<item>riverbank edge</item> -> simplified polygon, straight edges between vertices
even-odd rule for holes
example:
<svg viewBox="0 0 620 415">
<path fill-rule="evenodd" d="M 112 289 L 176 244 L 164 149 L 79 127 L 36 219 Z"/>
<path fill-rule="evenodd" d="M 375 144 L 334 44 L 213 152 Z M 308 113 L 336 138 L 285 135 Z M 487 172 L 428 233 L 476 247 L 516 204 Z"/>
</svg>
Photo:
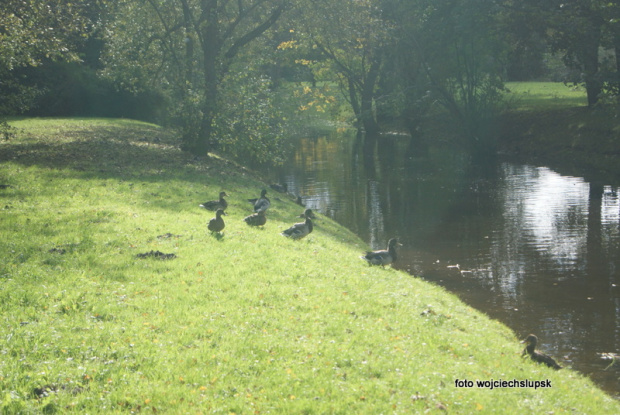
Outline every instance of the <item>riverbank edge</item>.
<svg viewBox="0 0 620 415">
<path fill-rule="evenodd" d="M 563 174 L 583 177 L 588 181 L 620 186 L 620 120 L 618 108 L 614 106 L 603 106 L 592 108 L 580 106 L 571 108 L 509 111 L 500 116 L 498 124 L 498 149 L 500 153 L 524 162 L 546 165 Z"/>
<path fill-rule="evenodd" d="M 328 362 L 337 367 L 337 379 L 330 375 L 326 378 L 334 399 L 346 396 L 340 409 L 326 405 L 323 410 L 364 411 L 392 408 L 393 412 L 424 409 L 442 411 L 447 408 L 456 413 L 468 413 L 474 410 L 546 409 L 587 411 L 596 408 L 597 413 L 616 413 L 620 407 L 583 376 L 569 370 L 556 372 L 523 360 L 519 356 L 521 346 L 509 328 L 464 304 L 454 295 L 434 285 L 412 277 L 404 272 L 367 267 L 358 257 L 364 242 L 328 218 L 321 217 L 317 231 L 298 245 L 286 245 L 290 242 L 279 236 L 269 239 L 277 249 L 270 250 L 270 261 L 261 272 L 275 271 L 287 277 L 279 281 L 291 295 L 281 298 L 267 298 L 271 307 L 279 310 L 304 309 L 307 317 L 330 324 L 329 320 L 347 320 L 334 327 L 340 330 L 326 337 L 313 332 L 314 337 L 324 339 L 317 342 L 310 333 L 296 331 L 296 322 L 289 323 L 289 314 L 280 315 L 281 332 L 291 336 L 296 348 L 303 348 L 301 338 L 315 348 L 308 356 L 324 353 L 329 355 L 318 367 Z M 96 173 L 113 179 L 91 179 L 95 153 L 88 154 L 89 160 L 75 160 L 81 156 L 64 143 L 52 153 L 57 160 L 77 165 L 55 165 L 56 161 L 50 163 L 32 162 L 23 163 L 18 157 L 2 162 L 1 177 L 10 188 L 2 196 L 3 203 L 9 201 L 7 212 L 15 215 L 12 223 L 37 222 L 36 209 L 45 204 L 45 198 L 52 194 L 44 192 L 45 182 L 52 179 L 61 182 L 70 177 L 73 183 L 57 183 L 60 189 L 77 188 L 76 179 L 90 182 L 89 190 L 100 199 L 109 201 L 111 194 L 106 192 L 117 182 L 142 198 L 163 190 L 148 183 L 163 174 L 159 171 L 145 175 L 122 172 L 124 165 L 119 163 L 103 166 L 110 171 Z M 181 193 L 195 194 L 233 186 L 236 194 L 231 199 L 235 216 L 243 215 L 243 195 L 265 185 L 253 174 L 219 158 L 201 161 L 196 170 L 201 186 L 184 188 Z M 527 388 L 514 390 L 511 394 L 505 388 L 502 400 L 492 395 L 489 388 L 471 388 L 458 385 L 457 380 L 495 380 L 499 379 L 547 379 L 557 386 L 551 390 Z M 308 394 L 300 385 L 294 394 L 282 393 L 274 411 L 296 411 L 322 404 L 317 398 L 325 394 L 318 389 Z M 112 206 L 84 196 L 90 212 L 83 213 L 94 217 L 87 222 L 94 224 L 125 221 L 128 214 L 116 215 Z M 282 197 L 275 201 L 273 222 L 276 228 L 285 226 L 299 209 L 293 202 Z M 296 376 L 292 376 L 291 361 L 287 361 L 271 384 L 298 384 L 292 378 L 302 376 L 313 377 L 312 372 L 304 373 L 302 366 L 295 366 Z M 160 222 L 175 221 L 179 213 L 162 211 L 152 202 L 132 207 L 135 216 L 147 216 L 157 209 Z M 64 311 L 61 317 L 40 308 L 37 325 L 75 315 L 90 319 L 79 311 L 82 305 L 71 305 L 77 309 Z M 343 351 L 323 345 L 331 339 L 343 344 L 364 343 L 364 347 L 343 359 Z M 283 258 L 296 257 L 309 249 L 315 258 L 319 254 L 326 259 L 299 259 L 295 266 L 307 269 L 297 274 L 289 269 Z M 230 236 L 236 259 L 255 255 L 264 249 L 250 248 Z M 204 244 L 215 247 L 213 236 L 196 232 L 183 240 L 188 244 Z M 181 275 L 197 263 L 207 261 L 195 251 L 187 250 Z M 253 270 L 237 267 L 232 273 L 222 269 L 223 279 L 233 283 Z M 144 398 L 142 390 L 135 384 L 138 396 L 126 391 L 125 402 L 143 402 L 144 408 L 156 398 Z M 19 312 L 7 317 L 8 327 L 16 327 L 14 331 L 29 329 Z M 34 250 L 51 238 L 49 229 L 39 239 L 27 234 L 30 240 L 20 242 Z M 203 226 L 206 217 L 182 206 L 192 226 Z M 246 232 L 253 232 L 246 242 L 264 231 L 247 230 L 242 224 L 229 230 L 229 235 L 241 234 L 237 239 L 243 239 Z M 28 156 L 43 144 L 35 140 L 31 149 L 19 142 L 15 143 L 19 148 L 14 154 Z M 44 275 L 50 262 L 58 268 L 58 260 L 47 260 L 40 263 L 27 263 L 36 274 L 38 267 Z M 145 243 L 136 242 L 129 251 L 159 247 L 152 241 Z M 161 383 L 161 394 L 170 388 L 168 376 L 159 380 L 152 374 L 154 383 Z M 89 277 L 72 275 L 69 282 L 95 284 Z M 300 307 L 299 297 L 314 301 L 319 308 Z M 32 407 L 41 409 L 38 403 L 51 404 L 53 397 L 32 401 Z M 114 318 L 104 316 L 97 320 L 111 326 L 118 325 Z M 300 293 L 301 280 L 309 288 L 321 288 L 316 292 Z M 67 360 L 59 349 L 60 359 L 52 358 L 48 365 L 60 364 Z M 11 390 L 10 377 L 2 377 L 3 390 Z M 394 407 L 394 396 L 408 401 L 407 405 Z M 172 150 L 178 158 L 172 162 L 188 163 L 189 159 Z M 44 297 L 54 298 L 53 288 L 46 286 Z M 157 166 L 161 169 L 183 168 L 183 164 Z M 33 188 L 26 188 L 19 180 L 32 179 Z M 4 288 L 16 288 L 15 282 L 4 279 Z M 180 383 L 187 384 L 194 374 L 185 374 Z M 149 265 L 152 274 L 158 275 L 159 265 Z M 64 219 L 59 211 L 55 224 L 60 227 Z M 77 400 L 89 396 L 87 391 L 80 391 Z M 158 325 L 154 315 L 149 317 L 149 324 Z M 399 365 L 387 370 L 382 367 L 391 367 L 390 358 Z M 98 381 L 113 385 L 112 377 Z M 95 396 L 102 390 L 92 383 Z M 582 396 L 578 399 L 569 391 L 579 391 Z M 151 226 L 145 220 L 140 231 Z M 5 255 L 16 249 L 4 247 Z M 385 404 L 372 403 L 372 399 L 383 400 Z M 253 336 L 261 336 L 262 331 L 259 327 Z M 180 402 L 167 407 L 179 409 Z M 157 146 L 149 146 L 148 151 L 157 151 Z M 239 324 L 250 317 L 241 315 Z M 222 314 L 236 315 L 232 309 Z M 196 211 L 196 201 L 191 200 L 192 208 Z M 118 250 L 125 254 L 129 249 L 124 247 Z M 174 286 L 165 284 L 163 292 Z M 95 297 L 88 295 L 86 299 L 93 302 Z M 374 369 L 366 370 L 368 364 L 374 365 Z M 105 365 L 113 365 L 115 361 L 109 360 Z M 180 301 L 191 300 L 181 295 Z M 110 147 L 101 148 L 110 154 Z M 58 153 L 65 151 L 71 158 Z M 131 226 L 135 228 L 136 222 L 131 219 Z M 41 285 L 39 280 L 30 288 Z M 105 272 L 90 269 L 95 274 Z M 146 280 L 132 282 L 146 284 Z M 149 142 L 154 139 L 149 131 Z M 182 393 L 187 393 L 187 388 L 181 388 Z M 13 143 L 4 143 L 5 149 Z M 253 305 L 250 309 L 265 305 Z M 327 312 L 319 311 L 327 306 Z M 13 331 L 2 335 L 14 335 Z M 46 128 L 53 132 L 57 128 Z M 105 146 L 114 144 L 106 141 Z"/>
</svg>

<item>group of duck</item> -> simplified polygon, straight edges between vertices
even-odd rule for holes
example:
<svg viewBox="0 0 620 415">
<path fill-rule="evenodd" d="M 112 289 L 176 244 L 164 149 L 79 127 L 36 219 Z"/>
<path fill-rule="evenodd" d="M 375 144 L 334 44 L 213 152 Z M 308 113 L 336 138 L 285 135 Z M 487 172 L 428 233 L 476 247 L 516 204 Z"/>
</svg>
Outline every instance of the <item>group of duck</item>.
<svg viewBox="0 0 620 415">
<path fill-rule="evenodd" d="M 225 198 L 229 195 L 223 191 L 219 193 L 219 199 L 205 202 L 198 206 L 208 210 L 215 211 L 215 217 L 208 222 L 208 230 L 214 233 L 221 233 L 225 227 L 225 223 L 222 216 L 227 216 L 224 210 L 228 207 L 228 203 Z M 262 189 L 260 197 L 247 200 L 253 205 L 254 213 L 245 217 L 244 220 L 248 225 L 257 227 L 265 225 L 267 220 L 266 212 L 271 206 L 271 200 L 266 196 L 268 190 Z M 304 222 L 296 223 L 289 228 L 283 231 L 281 235 L 297 240 L 303 238 L 312 232 L 313 228 L 312 219 L 315 217 L 311 209 L 306 209 L 300 217 L 306 218 Z"/>
<path fill-rule="evenodd" d="M 225 222 L 222 216 L 227 216 L 224 210 L 228 207 L 228 203 L 224 197 L 229 197 L 225 191 L 221 191 L 219 195 L 219 199 L 205 202 L 198 206 L 208 210 L 215 211 L 215 217 L 208 222 L 208 230 L 214 233 L 221 233 L 225 227 Z M 361 257 L 370 265 L 379 265 L 383 267 L 394 262 L 397 257 L 396 246 L 401 245 L 396 238 L 391 238 L 388 243 L 387 249 L 383 250 L 369 251 Z M 271 202 L 267 196 L 267 189 L 261 191 L 260 197 L 248 200 L 253 206 L 254 213 L 244 218 L 244 221 L 251 226 L 262 226 L 266 224 L 267 219 L 266 212 L 271 206 Z M 304 222 L 296 223 L 282 232 L 282 235 L 290 238 L 296 240 L 302 239 L 313 231 L 314 226 L 312 220 L 315 216 L 311 209 L 305 209 L 304 213 L 299 216 L 305 218 Z M 286 192 L 286 187 L 282 190 L 276 189 L 277 190 Z"/>
<path fill-rule="evenodd" d="M 215 217 L 208 222 L 208 230 L 217 233 L 221 233 L 225 227 L 225 223 L 222 216 L 226 216 L 225 210 L 228 206 L 228 202 L 224 198 L 228 196 L 226 192 L 222 191 L 219 195 L 219 199 L 205 202 L 198 206 L 208 210 L 215 211 Z M 396 247 L 401 245 L 395 237 L 388 241 L 387 249 L 366 252 L 361 258 L 365 260 L 370 265 L 379 265 L 383 267 L 393 263 L 397 258 Z M 271 202 L 266 195 L 268 190 L 264 189 L 261 192 L 260 197 L 248 200 L 253 206 L 254 213 L 245 217 L 244 220 L 249 226 L 262 226 L 266 224 L 266 211 L 271 207 Z M 282 235 L 290 238 L 296 240 L 302 239 L 313 231 L 313 224 L 312 220 L 315 216 L 311 209 L 305 209 L 304 213 L 298 216 L 306 219 L 304 222 L 296 223 L 282 232 Z M 537 336 L 530 334 L 526 339 L 521 342 L 527 344 L 521 355 L 528 355 L 532 360 L 546 365 L 554 369 L 561 369 L 561 366 L 551 357 L 536 350 L 538 340 Z"/>
</svg>

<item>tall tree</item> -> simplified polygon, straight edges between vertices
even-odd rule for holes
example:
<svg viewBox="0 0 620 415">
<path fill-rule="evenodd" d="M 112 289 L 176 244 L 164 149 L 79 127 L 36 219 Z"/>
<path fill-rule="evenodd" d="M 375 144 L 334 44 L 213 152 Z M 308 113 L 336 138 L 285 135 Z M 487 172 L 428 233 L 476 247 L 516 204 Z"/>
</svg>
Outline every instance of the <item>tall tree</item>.
<svg viewBox="0 0 620 415">
<path fill-rule="evenodd" d="M 564 61 L 567 66 L 580 70 L 582 74 L 581 82 L 585 84 L 589 106 L 596 104 L 602 91 L 603 81 L 600 70 L 600 64 L 599 49 L 602 43 L 603 28 L 608 18 L 604 11 L 606 2 L 602 0 L 574 0 L 570 2 L 566 2 L 559 0 L 554 0 L 545 4 L 548 8 L 548 12 L 550 28 L 550 39 L 552 47 L 556 50 L 564 53 Z"/>
<path fill-rule="evenodd" d="M 431 106 L 437 104 L 443 106 L 459 124 L 465 142 L 483 150 L 488 143 L 484 139 L 487 135 L 487 129 L 501 100 L 501 69 L 506 47 L 501 35 L 497 30 L 497 20 L 500 10 L 498 2 L 491 0 L 454 0 L 439 2 L 428 0 L 409 2 L 402 0 L 388 0 L 389 8 L 384 8 L 386 17 L 390 20 L 394 40 L 392 55 L 397 62 L 394 68 L 392 94 L 399 96 L 401 116 L 412 133 Z"/>
<path fill-rule="evenodd" d="M 0 6 L 0 89 L 4 98 L 0 101 L 0 114 L 20 112 L 28 108 L 37 92 L 35 88 L 27 88 L 15 76 L 15 70 L 30 66 L 37 66 L 48 60 L 79 60 L 76 47 L 92 28 L 96 19 L 89 19 L 90 10 L 104 2 L 99 0 L 93 4 L 84 0 L 52 0 L 44 2 L 33 0 L 4 0 Z"/>
<path fill-rule="evenodd" d="M 364 129 L 368 135 L 375 135 L 379 129 L 375 116 L 376 88 L 381 72 L 384 48 L 389 40 L 387 28 L 383 19 L 380 2 L 368 0 L 346 0 L 342 1 L 312 0 L 312 7 L 304 8 L 303 25 L 307 35 L 307 40 L 326 57 L 331 69 L 330 73 L 335 75 L 356 116 L 358 127 Z"/>
<path fill-rule="evenodd" d="M 220 111 L 220 95 L 223 80 L 246 47 L 259 38 L 277 22 L 288 4 L 288 0 L 141 0 L 123 0 L 119 5 L 115 23 L 110 29 L 108 56 L 108 74 L 115 74 L 121 82 L 131 87 L 162 88 L 168 90 L 171 101 L 180 110 L 176 112 L 184 127 L 183 138 L 185 149 L 197 154 L 204 154 L 218 145 L 213 133 L 215 119 Z"/>
</svg>

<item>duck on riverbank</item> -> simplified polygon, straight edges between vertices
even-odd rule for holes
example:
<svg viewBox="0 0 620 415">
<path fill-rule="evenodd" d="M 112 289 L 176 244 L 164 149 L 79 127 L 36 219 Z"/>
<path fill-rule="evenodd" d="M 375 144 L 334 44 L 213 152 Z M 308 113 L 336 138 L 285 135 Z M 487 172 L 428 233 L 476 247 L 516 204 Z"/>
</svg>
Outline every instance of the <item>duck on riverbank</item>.
<svg viewBox="0 0 620 415">
<path fill-rule="evenodd" d="M 216 212 L 216 217 L 211 219 L 208 224 L 208 230 L 214 233 L 219 233 L 224 229 L 225 225 L 225 223 L 222 217 L 222 215 L 226 215 L 226 214 L 223 209 L 219 208 Z"/>
<path fill-rule="evenodd" d="M 307 216 L 305 222 L 297 223 L 293 225 L 289 228 L 282 232 L 282 235 L 290 238 L 296 240 L 302 239 L 313 231 L 313 225 L 312 220 Z"/>
<path fill-rule="evenodd" d="M 228 207 L 227 201 L 223 198 L 228 196 L 226 192 L 222 191 L 219 195 L 219 200 L 214 200 L 205 202 L 199 205 L 201 207 L 205 209 L 215 211 L 220 208 L 224 210 Z"/>
<path fill-rule="evenodd" d="M 248 199 L 248 201 L 254 205 L 254 212 L 265 211 L 269 208 L 271 204 L 269 198 L 266 197 L 267 191 L 266 189 L 263 189 L 259 198 L 253 199 Z"/>
<path fill-rule="evenodd" d="M 389 240 L 387 249 L 385 250 L 369 251 L 364 255 L 360 257 L 367 261 L 369 265 L 381 265 L 383 268 L 386 265 L 392 264 L 397 259 L 396 246 L 401 245 L 395 237 Z"/>
<path fill-rule="evenodd" d="M 265 211 L 261 210 L 251 215 L 245 217 L 244 220 L 248 225 L 253 226 L 261 226 L 265 225 L 266 221 L 266 218 Z"/>
<path fill-rule="evenodd" d="M 553 358 L 547 355 L 542 353 L 535 350 L 538 340 L 537 336 L 530 334 L 520 343 L 524 343 L 527 345 L 523 351 L 522 356 L 528 354 L 531 359 L 539 363 L 543 363 L 552 368 L 558 370 L 562 368 Z"/>
</svg>

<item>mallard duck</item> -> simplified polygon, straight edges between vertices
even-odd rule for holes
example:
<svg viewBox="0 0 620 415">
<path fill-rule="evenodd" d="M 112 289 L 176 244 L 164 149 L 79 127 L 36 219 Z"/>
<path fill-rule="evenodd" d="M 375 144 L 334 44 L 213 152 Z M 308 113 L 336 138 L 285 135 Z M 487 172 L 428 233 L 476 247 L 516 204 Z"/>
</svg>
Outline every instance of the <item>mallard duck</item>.
<svg viewBox="0 0 620 415">
<path fill-rule="evenodd" d="M 244 218 L 244 220 L 248 225 L 255 226 L 261 226 L 265 225 L 266 221 L 265 211 L 261 210 L 257 212 Z"/>
<path fill-rule="evenodd" d="M 276 183 L 268 185 L 272 188 L 272 189 L 280 193 L 287 193 L 288 189 L 288 185 L 285 183 L 282 184 Z"/>
<path fill-rule="evenodd" d="M 543 363 L 552 368 L 558 370 L 562 367 L 551 357 L 535 350 L 538 340 L 537 336 L 531 334 L 524 340 L 520 342 L 526 344 L 525 350 L 524 348 L 522 355 L 528 354 L 531 358 L 533 360 L 539 363 Z"/>
<path fill-rule="evenodd" d="M 311 209 L 307 208 L 309 209 L 305 209 L 304 213 L 303 213 L 298 216 L 301 218 L 307 218 L 316 219 L 316 217 Z"/>
<path fill-rule="evenodd" d="M 226 214 L 223 209 L 219 208 L 216 212 L 216 217 L 211 219 L 208 224 L 208 230 L 212 232 L 220 232 L 224 229 L 225 225 L 223 218 L 221 216 Z"/>
<path fill-rule="evenodd" d="M 292 226 L 286 230 L 282 232 L 282 236 L 283 235 L 292 239 L 297 240 L 302 238 L 306 236 L 313 231 L 313 225 L 312 220 L 308 217 L 306 217 L 305 222 L 297 223 Z"/>
<path fill-rule="evenodd" d="M 226 200 L 223 198 L 229 196 L 223 190 L 219 195 L 219 200 L 216 200 L 205 202 L 199 205 L 199 206 L 208 210 L 216 211 L 216 210 L 220 208 L 224 210 L 225 209 L 227 208 L 228 204 Z"/>
<path fill-rule="evenodd" d="M 262 189 L 260 198 L 256 199 L 248 199 L 249 202 L 253 203 L 254 207 L 254 212 L 265 211 L 270 207 L 270 200 L 266 197 L 267 189 Z"/>
<path fill-rule="evenodd" d="M 383 267 L 392 263 L 397 260 L 396 247 L 398 245 L 400 245 L 395 237 L 389 240 L 387 250 L 368 251 L 364 256 L 361 256 L 361 258 L 367 261 L 369 265 L 380 265 Z"/>
</svg>

